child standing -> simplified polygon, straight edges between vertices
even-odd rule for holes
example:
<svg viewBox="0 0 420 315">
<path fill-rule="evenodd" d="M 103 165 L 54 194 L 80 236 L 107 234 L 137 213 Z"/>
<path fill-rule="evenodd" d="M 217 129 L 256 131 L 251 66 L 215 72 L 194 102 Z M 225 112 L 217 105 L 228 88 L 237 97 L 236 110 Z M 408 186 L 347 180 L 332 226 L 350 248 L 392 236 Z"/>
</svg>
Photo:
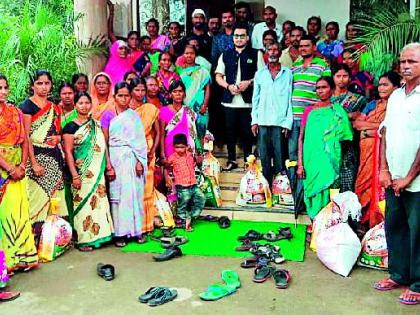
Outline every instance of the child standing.
<svg viewBox="0 0 420 315">
<path fill-rule="evenodd" d="M 185 229 L 189 232 L 193 230 L 191 225 L 192 219 L 199 216 L 205 204 L 205 198 L 203 193 L 198 186 L 195 175 L 195 162 L 192 152 L 188 148 L 187 137 L 183 134 L 176 134 L 173 139 L 174 152 L 168 159 L 168 165 L 173 171 L 175 188 L 177 192 L 178 206 L 178 216 L 185 221 Z M 165 170 L 165 178 L 168 187 L 172 187 L 172 181 Z"/>
</svg>

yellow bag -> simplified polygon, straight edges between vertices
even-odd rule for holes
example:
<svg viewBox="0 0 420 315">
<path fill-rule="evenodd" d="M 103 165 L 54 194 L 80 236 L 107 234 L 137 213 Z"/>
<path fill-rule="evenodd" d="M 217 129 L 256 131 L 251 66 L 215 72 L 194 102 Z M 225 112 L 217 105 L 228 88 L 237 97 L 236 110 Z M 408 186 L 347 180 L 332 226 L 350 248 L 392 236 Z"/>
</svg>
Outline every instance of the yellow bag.
<svg viewBox="0 0 420 315">
<path fill-rule="evenodd" d="M 164 227 L 175 227 L 175 223 L 171 209 L 166 197 L 156 189 L 155 190 L 155 205 L 158 211 L 159 216 L 162 220 Z"/>
</svg>

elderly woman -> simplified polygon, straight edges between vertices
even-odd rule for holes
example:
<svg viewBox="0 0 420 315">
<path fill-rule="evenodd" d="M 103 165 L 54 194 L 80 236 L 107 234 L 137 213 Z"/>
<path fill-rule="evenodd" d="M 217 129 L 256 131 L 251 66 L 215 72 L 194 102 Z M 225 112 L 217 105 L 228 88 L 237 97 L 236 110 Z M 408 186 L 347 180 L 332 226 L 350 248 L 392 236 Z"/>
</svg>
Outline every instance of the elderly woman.
<svg viewBox="0 0 420 315">
<path fill-rule="evenodd" d="M 147 144 L 143 124 L 138 114 L 129 107 L 131 102 L 131 91 L 127 82 L 118 82 L 114 88 L 114 104 L 103 113 L 101 120 L 102 129 L 109 148 L 109 159 L 110 163 L 107 168 L 107 174 L 110 180 L 110 200 L 116 240 L 115 245 L 119 247 L 125 246 L 128 238 L 136 238 L 141 242 L 143 242 L 142 236 L 143 216 L 144 211 L 143 198 L 145 179 L 145 169 L 147 166 Z"/>
<path fill-rule="evenodd" d="M 344 109 L 338 104 L 332 103 L 330 99 L 335 87 L 333 80 L 329 77 L 321 77 L 316 84 L 316 90 L 319 100 L 315 105 L 306 108 L 302 120 L 299 139 L 298 160 L 298 167 L 297 174 L 300 178 L 304 178 L 304 199 L 308 214 L 312 220 L 316 216 L 321 209 L 329 203 L 330 199 L 330 188 L 337 188 L 339 183 L 341 159 L 341 142 L 347 140 L 352 140 L 352 131 L 350 122 Z"/>
<path fill-rule="evenodd" d="M 90 89 L 90 93 L 92 100 L 92 117 L 97 120 L 100 120 L 103 113 L 107 108 L 107 107 L 111 105 L 113 101 L 112 94 L 112 82 L 110 76 L 104 72 L 99 72 L 93 77 Z"/>
<path fill-rule="evenodd" d="M 123 80 L 125 73 L 126 73 L 133 69 L 133 63 L 128 56 L 128 48 L 127 43 L 121 40 L 117 40 L 117 41 L 113 43 L 110 49 L 110 55 L 107 63 L 103 71 L 108 74 L 111 79 L 111 82 L 118 82 Z"/>
<path fill-rule="evenodd" d="M 368 223 L 371 228 L 379 223 L 384 219 L 379 208 L 380 195 L 384 193 L 379 184 L 379 148 L 380 140 L 377 131 L 381 122 L 384 120 L 387 106 L 388 99 L 394 90 L 400 87 L 400 82 L 401 78 L 396 72 L 387 72 L 380 77 L 378 87 L 379 99 L 368 103 L 362 113 L 353 123 L 353 127 L 361 132 L 360 143 L 360 162 L 355 187 L 355 191 L 363 208 L 362 224 Z"/>
</svg>

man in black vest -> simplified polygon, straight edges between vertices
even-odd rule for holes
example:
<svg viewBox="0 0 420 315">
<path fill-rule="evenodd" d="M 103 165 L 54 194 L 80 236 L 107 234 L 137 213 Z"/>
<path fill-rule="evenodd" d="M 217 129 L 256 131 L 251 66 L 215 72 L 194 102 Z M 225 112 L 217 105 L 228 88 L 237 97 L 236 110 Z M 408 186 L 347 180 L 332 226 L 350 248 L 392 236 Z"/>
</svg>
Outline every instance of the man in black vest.
<svg viewBox="0 0 420 315">
<path fill-rule="evenodd" d="M 219 58 L 216 70 L 215 69 L 217 83 L 224 89 L 222 100 L 222 104 L 225 110 L 226 138 L 228 153 L 228 159 L 227 166 L 224 170 L 229 171 L 238 167 L 236 160 L 236 142 L 239 135 L 242 139 L 245 160 L 252 150 L 253 137 L 251 131 L 252 89 L 253 81 L 256 71 L 264 67 L 264 63 L 262 55 L 258 50 L 252 48 L 248 45 L 249 39 L 247 24 L 239 24 L 234 27 L 233 36 L 234 48 L 224 52 Z"/>
</svg>

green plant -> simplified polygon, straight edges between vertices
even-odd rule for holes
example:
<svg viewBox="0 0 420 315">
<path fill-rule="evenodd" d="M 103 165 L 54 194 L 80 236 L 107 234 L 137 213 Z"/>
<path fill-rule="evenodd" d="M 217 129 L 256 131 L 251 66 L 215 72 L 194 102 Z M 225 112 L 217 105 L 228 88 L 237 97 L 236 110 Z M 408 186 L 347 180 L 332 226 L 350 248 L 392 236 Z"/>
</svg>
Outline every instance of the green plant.
<svg viewBox="0 0 420 315">
<path fill-rule="evenodd" d="M 74 23 L 79 17 L 75 17 L 69 0 L 61 1 L 40 1 L 27 1 L 20 6 L 11 6 L 12 12 L 2 4 L 0 8 L 0 30 L 0 71 L 8 77 L 11 91 L 9 100 L 19 104 L 27 95 L 30 75 L 37 69 L 46 69 L 51 72 L 55 83 L 65 80 L 69 80 L 72 74 L 78 71 L 75 60 L 87 58 L 93 54 L 101 54 L 106 52 L 103 38 L 96 38 L 87 44 L 83 44 L 78 41 L 74 32 Z M 55 93 L 58 84 L 55 84 Z"/>
<path fill-rule="evenodd" d="M 359 52 L 359 56 L 361 60 L 361 67 L 373 73 L 377 78 L 386 71 L 390 70 L 398 58 L 400 51 L 407 43 L 420 41 L 420 19 L 410 15 L 405 5 L 398 5 L 393 8 L 384 8 L 376 11 L 370 16 L 362 16 L 360 19 L 360 25 L 358 26 L 361 32 L 361 36 L 356 40 L 365 46 L 365 52 Z"/>
</svg>

